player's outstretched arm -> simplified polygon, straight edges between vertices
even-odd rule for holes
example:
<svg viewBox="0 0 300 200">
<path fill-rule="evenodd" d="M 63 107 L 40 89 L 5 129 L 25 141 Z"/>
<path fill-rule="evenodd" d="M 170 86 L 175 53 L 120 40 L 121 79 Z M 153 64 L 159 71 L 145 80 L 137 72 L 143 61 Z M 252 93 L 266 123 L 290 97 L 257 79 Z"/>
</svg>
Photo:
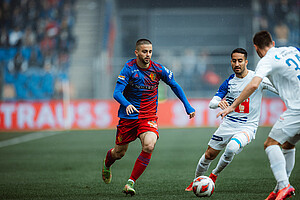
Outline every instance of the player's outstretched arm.
<svg viewBox="0 0 300 200">
<path fill-rule="evenodd" d="M 279 94 L 277 90 L 270 81 L 267 77 L 264 77 L 261 84 L 263 85 L 263 89 L 265 89 L 269 90 L 269 91 L 274 93 L 278 95 Z"/>
<path fill-rule="evenodd" d="M 211 109 L 215 109 L 219 107 L 223 110 L 229 106 L 228 102 L 224 99 L 223 100 L 218 96 L 214 96 L 210 102 L 209 104 L 209 108 Z"/>
<path fill-rule="evenodd" d="M 175 94 L 182 102 L 183 103 L 187 113 L 188 114 L 190 119 L 194 117 L 195 115 L 195 109 L 191 106 L 186 97 L 183 90 L 177 82 L 173 79 L 171 83 L 170 81 L 169 87 L 170 86 L 172 90 Z"/>
<path fill-rule="evenodd" d="M 117 81 L 116 85 L 113 95 L 114 99 L 122 105 L 126 107 L 126 108 L 130 105 L 132 104 L 124 97 L 123 92 L 126 86 L 127 85 L 122 84 L 118 82 Z"/>
<path fill-rule="evenodd" d="M 222 99 L 218 96 L 214 96 L 211 100 L 209 104 L 209 108 L 212 109 L 216 109 L 220 106 L 218 106 Z"/>
</svg>

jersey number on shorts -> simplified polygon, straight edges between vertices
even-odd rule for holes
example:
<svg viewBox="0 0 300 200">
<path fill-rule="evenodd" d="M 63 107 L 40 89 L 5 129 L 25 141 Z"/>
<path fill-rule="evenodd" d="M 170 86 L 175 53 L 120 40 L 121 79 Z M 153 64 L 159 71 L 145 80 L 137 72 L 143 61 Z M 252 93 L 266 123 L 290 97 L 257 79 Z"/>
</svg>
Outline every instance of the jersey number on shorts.
<svg viewBox="0 0 300 200">
<path fill-rule="evenodd" d="M 300 58 L 297 54 L 295 55 L 296 59 L 294 59 L 290 58 L 286 60 L 286 64 L 290 67 L 290 66 L 294 65 L 296 71 L 299 70 L 300 70 Z M 297 76 L 300 81 L 300 75 Z"/>
<path fill-rule="evenodd" d="M 249 106 L 250 98 L 249 98 L 245 100 L 237 107 L 236 106 L 235 112 L 240 113 L 249 113 Z"/>
</svg>

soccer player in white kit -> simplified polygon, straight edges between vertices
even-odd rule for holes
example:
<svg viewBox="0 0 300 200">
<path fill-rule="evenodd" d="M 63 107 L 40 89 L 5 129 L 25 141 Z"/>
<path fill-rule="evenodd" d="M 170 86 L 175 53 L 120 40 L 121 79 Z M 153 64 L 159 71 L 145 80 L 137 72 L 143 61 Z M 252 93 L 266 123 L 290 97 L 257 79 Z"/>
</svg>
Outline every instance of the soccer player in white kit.
<svg viewBox="0 0 300 200">
<path fill-rule="evenodd" d="M 209 177 L 215 182 L 220 172 L 233 160 L 234 155 L 242 151 L 243 147 L 250 143 L 254 139 L 257 128 L 260 115 L 260 106 L 263 90 L 266 89 L 278 94 L 276 90 L 268 79 L 266 77 L 262 82 L 257 90 L 237 107 L 234 112 L 226 116 L 221 124 L 212 137 L 208 144 L 208 147 L 206 151 L 199 160 L 195 173 L 195 178 L 203 175 L 208 169 L 211 163 L 224 148 L 226 148 L 216 167 L 212 172 Z M 254 71 L 248 70 L 247 67 L 248 62 L 246 49 L 238 48 L 231 52 L 231 65 L 234 72 L 231 76 L 222 83 L 217 92 L 208 105 L 212 109 L 220 108 L 224 109 L 233 103 L 247 84 L 251 81 L 254 76 Z M 186 189 L 186 191 L 192 191 L 192 182 Z"/>
<path fill-rule="evenodd" d="M 261 59 L 258 63 L 255 72 L 255 76 L 242 92 L 233 104 L 222 111 L 218 113 L 217 117 L 220 116 L 223 118 L 235 110 L 237 106 L 251 95 L 259 86 L 264 77 L 268 77 L 279 93 L 279 95 L 286 105 L 287 109 L 280 117 L 274 125 L 267 138 L 264 144 L 265 151 L 268 157 L 272 171 L 277 182 L 275 189 L 271 192 L 267 198 L 267 200 L 283 200 L 288 198 L 293 195 L 295 190 L 289 183 L 289 177 L 294 166 L 295 160 L 295 145 L 300 139 L 300 49 L 295 47 L 285 47 L 275 48 L 275 44 L 269 32 L 265 31 L 259 31 L 253 38 L 253 42 L 257 53 Z"/>
</svg>

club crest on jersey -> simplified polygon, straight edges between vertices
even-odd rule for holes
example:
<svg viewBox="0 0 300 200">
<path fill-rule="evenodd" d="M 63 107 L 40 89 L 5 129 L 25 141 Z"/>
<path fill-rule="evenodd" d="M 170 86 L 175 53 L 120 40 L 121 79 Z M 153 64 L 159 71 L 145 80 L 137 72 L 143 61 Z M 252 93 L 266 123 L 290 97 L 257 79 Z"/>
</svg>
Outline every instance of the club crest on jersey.
<svg viewBox="0 0 300 200">
<path fill-rule="evenodd" d="M 149 76 L 153 82 L 154 80 L 155 82 L 156 76 L 156 74 L 155 73 L 151 73 Z"/>
<path fill-rule="evenodd" d="M 249 113 L 250 102 L 250 98 L 249 98 L 245 100 L 237 107 L 236 106 L 235 112 L 240 113 Z"/>
</svg>

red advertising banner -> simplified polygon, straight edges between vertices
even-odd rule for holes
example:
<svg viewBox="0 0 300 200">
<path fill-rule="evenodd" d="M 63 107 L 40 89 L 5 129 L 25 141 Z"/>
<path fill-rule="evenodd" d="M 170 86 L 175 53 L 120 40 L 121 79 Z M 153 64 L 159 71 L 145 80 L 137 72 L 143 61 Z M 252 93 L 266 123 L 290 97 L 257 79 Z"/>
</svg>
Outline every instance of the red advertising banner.
<svg viewBox="0 0 300 200">
<path fill-rule="evenodd" d="M 96 129 L 115 128 L 118 122 L 117 112 L 119 105 L 115 100 L 76 100 L 68 102 L 58 101 L 54 101 L 36 102 L 0 102 L 0 131 L 20 131 L 41 130 L 52 129 L 56 130 L 65 129 Z M 196 110 L 196 117 L 190 121 L 180 100 L 170 100 L 159 103 L 158 110 L 158 118 L 159 127 L 212 127 L 217 126 L 221 123 L 221 118 L 215 118 L 220 109 L 212 110 L 208 108 L 208 106 L 210 99 L 192 99 L 190 102 Z M 284 103 L 278 98 L 264 98 L 262 102 L 261 116 L 260 125 L 265 126 L 269 126 L 273 125 L 281 113 L 286 109 Z"/>
</svg>

